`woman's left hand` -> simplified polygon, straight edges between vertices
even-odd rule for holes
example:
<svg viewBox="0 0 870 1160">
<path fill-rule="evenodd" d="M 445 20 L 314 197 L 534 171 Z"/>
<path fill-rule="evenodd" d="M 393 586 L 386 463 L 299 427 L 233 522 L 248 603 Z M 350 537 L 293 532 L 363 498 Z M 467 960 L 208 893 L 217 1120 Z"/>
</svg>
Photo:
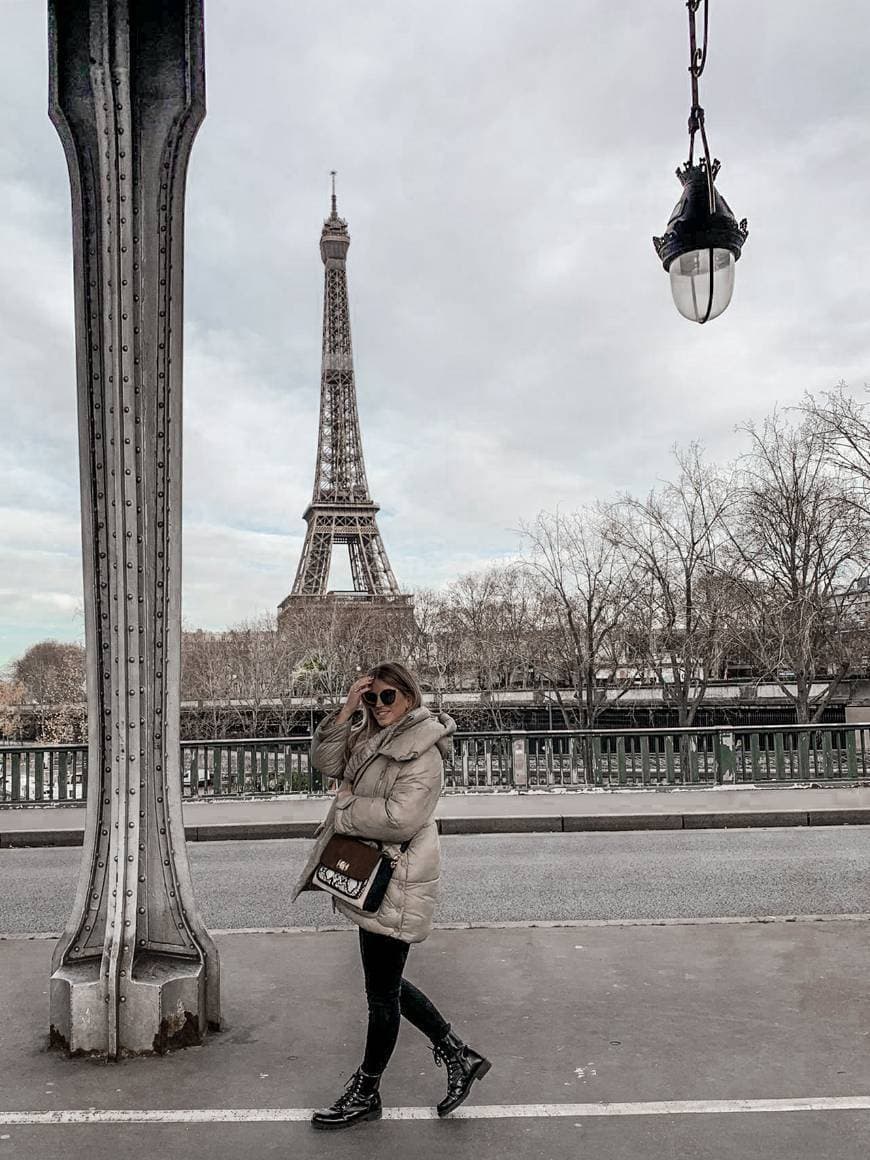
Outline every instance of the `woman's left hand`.
<svg viewBox="0 0 870 1160">
<path fill-rule="evenodd" d="M 340 786 L 336 795 L 336 801 L 341 802 L 352 795 L 352 791 L 348 785 L 343 782 Z"/>
</svg>

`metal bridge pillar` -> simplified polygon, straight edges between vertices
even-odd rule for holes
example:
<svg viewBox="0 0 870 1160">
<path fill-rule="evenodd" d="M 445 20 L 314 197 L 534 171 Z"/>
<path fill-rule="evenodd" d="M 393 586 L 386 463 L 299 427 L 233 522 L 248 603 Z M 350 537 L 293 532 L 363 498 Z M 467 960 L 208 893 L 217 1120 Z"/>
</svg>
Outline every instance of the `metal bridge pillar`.
<svg viewBox="0 0 870 1160">
<path fill-rule="evenodd" d="M 82 866 L 73 911 L 54 952 L 50 994 L 51 1042 L 75 1054 L 92 1053 L 109 1058 L 200 1042 L 207 1028 L 220 1024 L 218 953 L 196 912 L 182 822 L 179 715 L 181 555 L 182 286 L 185 174 L 192 141 L 205 112 L 202 0 L 49 0 L 50 114 L 66 151 L 72 194 L 79 433 L 89 725 L 89 785 Z"/>
</svg>

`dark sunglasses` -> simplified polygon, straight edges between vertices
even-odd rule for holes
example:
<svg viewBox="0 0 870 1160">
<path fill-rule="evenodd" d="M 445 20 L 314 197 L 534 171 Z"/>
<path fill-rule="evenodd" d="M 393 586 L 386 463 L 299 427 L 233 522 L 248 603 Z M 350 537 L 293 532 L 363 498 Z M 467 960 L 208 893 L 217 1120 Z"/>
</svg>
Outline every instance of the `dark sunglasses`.
<svg viewBox="0 0 870 1160">
<path fill-rule="evenodd" d="M 394 703 L 397 695 L 397 690 L 389 688 L 384 690 L 379 694 L 374 691 L 368 690 L 362 693 L 362 699 L 368 706 L 375 706 L 380 698 L 381 701 L 384 706 L 389 706 Z"/>
</svg>

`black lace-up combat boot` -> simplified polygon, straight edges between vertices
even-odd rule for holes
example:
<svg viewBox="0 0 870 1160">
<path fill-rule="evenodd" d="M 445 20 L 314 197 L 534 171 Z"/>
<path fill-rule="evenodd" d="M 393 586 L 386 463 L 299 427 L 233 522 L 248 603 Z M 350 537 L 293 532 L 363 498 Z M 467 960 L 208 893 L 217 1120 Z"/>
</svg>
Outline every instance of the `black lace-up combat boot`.
<svg viewBox="0 0 870 1160">
<path fill-rule="evenodd" d="M 380 1119 L 382 1115 L 382 1106 L 379 1090 L 380 1075 L 370 1076 L 360 1068 L 350 1079 L 343 1093 L 328 1109 L 315 1112 L 311 1120 L 312 1126 L 317 1129 L 339 1129 L 351 1126 L 358 1122 Z"/>
<path fill-rule="evenodd" d="M 447 1070 L 447 1096 L 436 1106 L 439 1117 L 446 1116 L 466 1099 L 474 1081 L 483 1078 L 491 1067 L 491 1062 L 463 1043 L 452 1031 L 448 1030 L 444 1038 L 433 1044 L 432 1049 L 436 1064 L 440 1066 L 444 1063 Z"/>
</svg>

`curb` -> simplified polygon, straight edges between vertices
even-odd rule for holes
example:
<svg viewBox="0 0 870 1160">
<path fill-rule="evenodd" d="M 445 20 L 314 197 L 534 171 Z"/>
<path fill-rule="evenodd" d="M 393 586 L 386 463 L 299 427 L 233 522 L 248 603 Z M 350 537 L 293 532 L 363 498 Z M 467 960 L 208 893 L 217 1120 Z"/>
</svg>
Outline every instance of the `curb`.
<svg viewBox="0 0 870 1160">
<path fill-rule="evenodd" d="M 728 828 L 768 828 L 870 825 L 870 808 L 824 810 L 703 812 L 669 814 L 494 816 L 438 819 L 439 832 L 444 835 L 602 832 L 723 829 Z M 312 838 L 319 822 L 285 822 L 281 823 L 231 823 L 184 827 L 187 841 L 266 840 Z M 82 846 L 83 829 L 43 829 L 0 832 L 0 848 Z"/>
<path fill-rule="evenodd" d="M 81 846 L 83 842 L 83 831 L 79 829 L 55 829 L 53 830 L 17 831 L 9 831 L 0 833 L 0 849 L 20 847 L 44 847 Z"/>
</svg>

